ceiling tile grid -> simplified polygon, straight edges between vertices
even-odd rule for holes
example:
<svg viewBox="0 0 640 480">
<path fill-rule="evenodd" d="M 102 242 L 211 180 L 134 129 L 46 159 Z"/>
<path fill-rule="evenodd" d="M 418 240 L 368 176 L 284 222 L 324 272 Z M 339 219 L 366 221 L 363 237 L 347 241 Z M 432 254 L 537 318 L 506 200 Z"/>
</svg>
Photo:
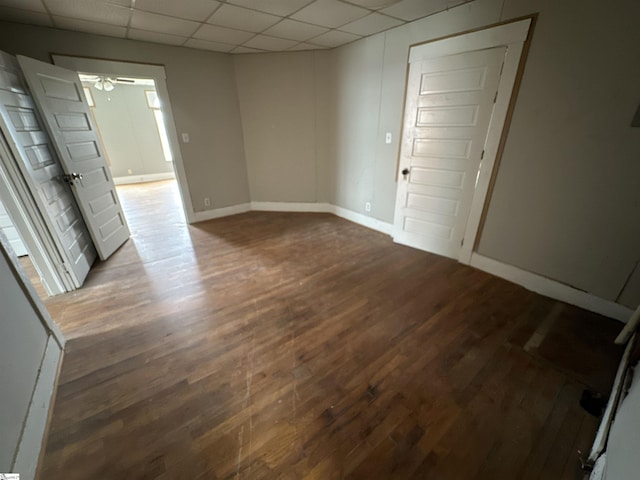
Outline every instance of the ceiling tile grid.
<svg viewBox="0 0 640 480">
<path fill-rule="evenodd" d="M 175 0 L 0 0 L 0 20 L 37 25 L 162 44 L 236 54 L 282 51 L 295 51 L 334 48 L 354 41 L 448 9 L 473 0 L 183 0 L 179 2 Z"/>
</svg>

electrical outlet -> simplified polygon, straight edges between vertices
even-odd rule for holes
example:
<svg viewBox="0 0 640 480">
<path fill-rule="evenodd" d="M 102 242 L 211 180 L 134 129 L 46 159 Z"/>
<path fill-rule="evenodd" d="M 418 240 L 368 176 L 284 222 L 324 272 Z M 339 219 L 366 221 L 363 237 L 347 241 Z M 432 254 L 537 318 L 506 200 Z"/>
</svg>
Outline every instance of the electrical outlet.
<svg viewBox="0 0 640 480">
<path fill-rule="evenodd" d="M 127 171 L 130 176 L 133 172 L 132 169 L 128 169 Z"/>
<path fill-rule="evenodd" d="M 371 210 L 371 202 L 366 202 L 365 205 L 365 210 L 366 212 L 370 212 Z"/>
<path fill-rule="evenodd" d="M 183 143 L 188 143 L 190 142 L 190 138 L 188 133 L 183 133 L 181 134 Z"/>
<path fill-rule="evenodd" d="M 204 206 L 208 206 L 207 207 L 211 205 L 210 198 L 208 197 L 204 197 Z"/>
</svg>

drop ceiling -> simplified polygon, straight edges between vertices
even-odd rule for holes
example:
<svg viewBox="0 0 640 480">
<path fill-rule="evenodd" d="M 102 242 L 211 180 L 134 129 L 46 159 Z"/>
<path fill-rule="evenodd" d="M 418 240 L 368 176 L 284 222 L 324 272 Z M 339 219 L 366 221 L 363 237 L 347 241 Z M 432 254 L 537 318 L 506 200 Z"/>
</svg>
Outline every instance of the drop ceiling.
<svg viewBox="0 0 640 480">
<path fill-rule="evenodd" d="M 236 54 L 276 51 L 327 49 L 336 47 L 442 11 L 471 0 L 182 0 L 0 0 L 0 20 L 44 26 L 122 38 Z"/>
</svg>

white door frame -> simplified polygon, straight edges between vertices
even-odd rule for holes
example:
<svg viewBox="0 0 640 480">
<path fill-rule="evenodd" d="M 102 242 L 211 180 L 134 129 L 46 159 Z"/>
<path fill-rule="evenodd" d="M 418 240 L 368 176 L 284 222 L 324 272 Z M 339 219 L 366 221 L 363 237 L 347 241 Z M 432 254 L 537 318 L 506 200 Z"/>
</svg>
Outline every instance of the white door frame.
<svg viewBox="0 0 640 480">
<path fill-rule="evenodd" d="M 411 47 L 409 54 L 409 63 L 445 56 L 503 46 L 507 48 L 496 99 L 484 146 L 484 155 L 480 164 L 470 211 L 465 230 L 464 241 L 459 254 L 459 263 L 470 264 L 487 196 L 490 186 L 499 146 L 517 75 L 524 46 L 532 21 L 531 17 L 523 20 L 512 22 Z"/>
<path fill-rule="evenodd" d="M 81 73 L 93 74 L 109 76 L 124 76 L 142 78 L 151 78 L 155 81 L 158 95 L 161 103 L 164 119 L 166 124 L 169 142 L 173 157 L 173 164 L 184 212 L 188 223 L 193 223 L 195 218 L 189 189 L 176 128 L 166 83 L 166 73 L 163 66 L 79 57 L 64 55 L 52 54 L 52 60 L 55 65 Z"/>
</svg>

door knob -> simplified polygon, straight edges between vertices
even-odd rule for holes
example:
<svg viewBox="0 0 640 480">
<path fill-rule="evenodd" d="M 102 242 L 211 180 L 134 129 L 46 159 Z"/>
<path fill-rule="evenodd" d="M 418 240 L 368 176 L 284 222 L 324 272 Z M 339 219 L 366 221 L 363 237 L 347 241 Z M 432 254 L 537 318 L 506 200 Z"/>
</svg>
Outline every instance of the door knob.
<svg viewBox="0 0 640 480">
<path fill-rule="evenodd" d="M 71 185 L 73 185 L 75 180 L 79 180 L 83 178 L 83 174 L 73 172 L 73 173 L 69 174 L 65 174 L 61 176 L 62 180 L 67 183 Z"/>
<path fill-rule="evenodd" d="M 405 177 L 410 174 L 410 169 L 408 168 L 404 168 L 401 173 Z"/>
</svg>

